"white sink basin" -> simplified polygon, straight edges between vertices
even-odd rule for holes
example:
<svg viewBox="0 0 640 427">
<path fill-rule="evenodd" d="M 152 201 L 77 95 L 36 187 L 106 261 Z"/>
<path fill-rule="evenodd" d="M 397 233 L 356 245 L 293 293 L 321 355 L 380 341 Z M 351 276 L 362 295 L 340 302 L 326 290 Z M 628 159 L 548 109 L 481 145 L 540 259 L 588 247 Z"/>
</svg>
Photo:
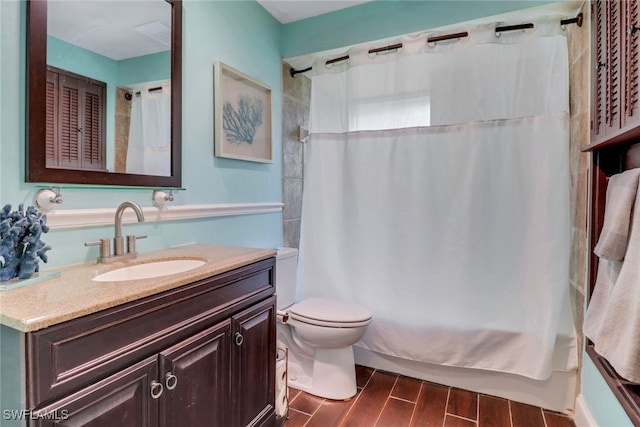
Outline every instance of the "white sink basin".
<svg viewBox="0 0 640 427">
<path fill-rule="evenodd" d="M 203 265 L 206 261 L 195 259 L 174 259 L 172 260 L 165 260 L 133 265 L 109 271 L 96 276 L 91 280 L 101 282 L 126 281 L 152 278 L 165 276 L 185 272 L 194 269 Z"/>
</svg>

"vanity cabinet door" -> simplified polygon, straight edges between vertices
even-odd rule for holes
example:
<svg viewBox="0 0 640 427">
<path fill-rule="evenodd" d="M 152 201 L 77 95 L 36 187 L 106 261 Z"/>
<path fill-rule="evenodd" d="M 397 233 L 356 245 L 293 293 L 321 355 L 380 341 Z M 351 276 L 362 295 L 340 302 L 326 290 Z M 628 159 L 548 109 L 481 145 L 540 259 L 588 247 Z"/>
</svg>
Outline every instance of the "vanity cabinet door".
<svg viewBox="0 0 640 427">
<path fill-rule="evenodd" d="M 275 362 L 276 344 L 275 321 L 275 297 L 271 297 L 266 300 L 234 316 L 232 324 L 232 406 L 235 410 L 233 426 L 269 425 L 275 422 Z"/>
<path fill-rule="evenodd" d="M 219 427 L 228 426 L 231 414 L 229 408 L 229 349 L 231 322 L 227 320 L 175 345 L 160 353 L 160 377 L 163 381 L 164 389 L 160 409 L 160 427 L 202 426 Z"/>
<path fill-rule="evenodd" d="M 161 389 L 155 380 L 158 374 L 158 360 L 156 355 L 142 361 L 122 371 L 42 408 L 32 411 L 29 415 L 29 425 L 38 427 L 63 426 L 110 427 L 116 426 L 129 427 L 152 427 L 158 425 L 158 399 L 151 396 L 153 391 L 157 396 Z"/>
</svg>

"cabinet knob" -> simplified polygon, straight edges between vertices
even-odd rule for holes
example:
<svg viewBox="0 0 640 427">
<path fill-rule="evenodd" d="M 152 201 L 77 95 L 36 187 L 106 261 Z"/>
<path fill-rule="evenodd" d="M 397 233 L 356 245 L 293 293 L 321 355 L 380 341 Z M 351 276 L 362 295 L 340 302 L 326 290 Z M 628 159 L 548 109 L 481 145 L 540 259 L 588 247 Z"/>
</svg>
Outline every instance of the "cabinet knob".
<svg viewBox="0 0 640 427">
<path fill-rule="evenodd" d="M 234 337 L 235 337 L 235 343 L 237 346 L 241 346 L 243 342 L 244 339 L 242 334 L 238 332 L 237 331 Z"/>
<path fill-rule="evenodd" d="M 151 396 L 153 399 L 157 399 L 162 395 L 163 391 L 163 385 L 159 382 L 155 380 L 153 380 L 150 384 L 150 390 Z"/>
<path fill-rule="evenodd" d="M 639 30 L 640 30 L 640 27 L 636 27 L 634 24 L 630 24 L 627 29 L 627 33 L 628 35 L 632 35 Z"/>
<path fill-rule="evenodd" d="M 165 386 L 167 390 L 173 390 L 177 386 L 178 378 L 170 372 L 167 372 L 165 376 Z"/>
<path fill-rule="evenodd" d="M 606 66 L 606 63 L 604 62 L 598 61 L 596 64 L 596 71 L 599 71 Z"/>
</svg>

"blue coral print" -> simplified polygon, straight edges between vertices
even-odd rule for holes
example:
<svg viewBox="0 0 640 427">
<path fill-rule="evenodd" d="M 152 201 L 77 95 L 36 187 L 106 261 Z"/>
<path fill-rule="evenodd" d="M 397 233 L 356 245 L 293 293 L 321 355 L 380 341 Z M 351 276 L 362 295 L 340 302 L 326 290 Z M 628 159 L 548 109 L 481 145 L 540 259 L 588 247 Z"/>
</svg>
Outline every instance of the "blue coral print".
<svg viewBox="0 0 640 427">
<path fill-rule="evenodd" d="M 239 144 L 244 143 L 253 144 L 256 133 L 263 121 L 263 103 L 261 99 L 244 95 L 238 95 L 237 109 L 229 101 L 225 102 L 223 108 L 223 127 L 227 140 L 231 143 Z"/>
</svg>

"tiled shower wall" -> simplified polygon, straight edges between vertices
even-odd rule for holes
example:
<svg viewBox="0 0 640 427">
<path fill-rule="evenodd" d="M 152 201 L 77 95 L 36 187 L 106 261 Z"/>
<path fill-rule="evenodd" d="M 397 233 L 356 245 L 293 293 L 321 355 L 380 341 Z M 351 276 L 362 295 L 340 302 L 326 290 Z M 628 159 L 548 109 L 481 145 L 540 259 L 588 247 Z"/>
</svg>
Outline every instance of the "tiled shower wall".
<svg viewBox="0 0 640 427">
<path fill-rule="evenodd" d="M 115 130 L 115 159 L 114 172 L 126 173 L 126 162 L 128 146 L 129 133 L 131 113 L 131 102 L 125 98 L 126 90 L 118 87 L 116 90 L 116 107 L 115 111 L 116 117 L 115 121 L 116 125 Z"/>
<path fill-rule="evenodd" d="M 283 63 L 282 71 L 283 75 L 283 174 L 282 178 L 283 192 L 283 246 L 299 248 L 303 183 L 303 169 L 304 143 L 299 140 L 299 127 L 309 129 L 309 118 L 311 87 L 311 80 L 300 73 L 293 78 L 290 74 L 291 67 L 287 64 Z"/>
<path fill-rule="evenodd" d="M 570 210 L 571 216 L 570 293 L 575 325 L 578 336 L 578 348 L 583 349 L 583 341 L 582 328 L 586 285 L 587 281 L 588 231 L 587 223 L 588 213 L 589 154 L 579 151 L 585 146 L 589 144 L 590 134 L 590 51 L 591 51 L 589 2 L 584 2 L 581 12 L 584 18 L 583 26 L 568 25 L 569 71 L 570 81 L 570 168 L 571 190 Z M 583 352 L 579 350 L 579 357 Z"/>
</svg>

